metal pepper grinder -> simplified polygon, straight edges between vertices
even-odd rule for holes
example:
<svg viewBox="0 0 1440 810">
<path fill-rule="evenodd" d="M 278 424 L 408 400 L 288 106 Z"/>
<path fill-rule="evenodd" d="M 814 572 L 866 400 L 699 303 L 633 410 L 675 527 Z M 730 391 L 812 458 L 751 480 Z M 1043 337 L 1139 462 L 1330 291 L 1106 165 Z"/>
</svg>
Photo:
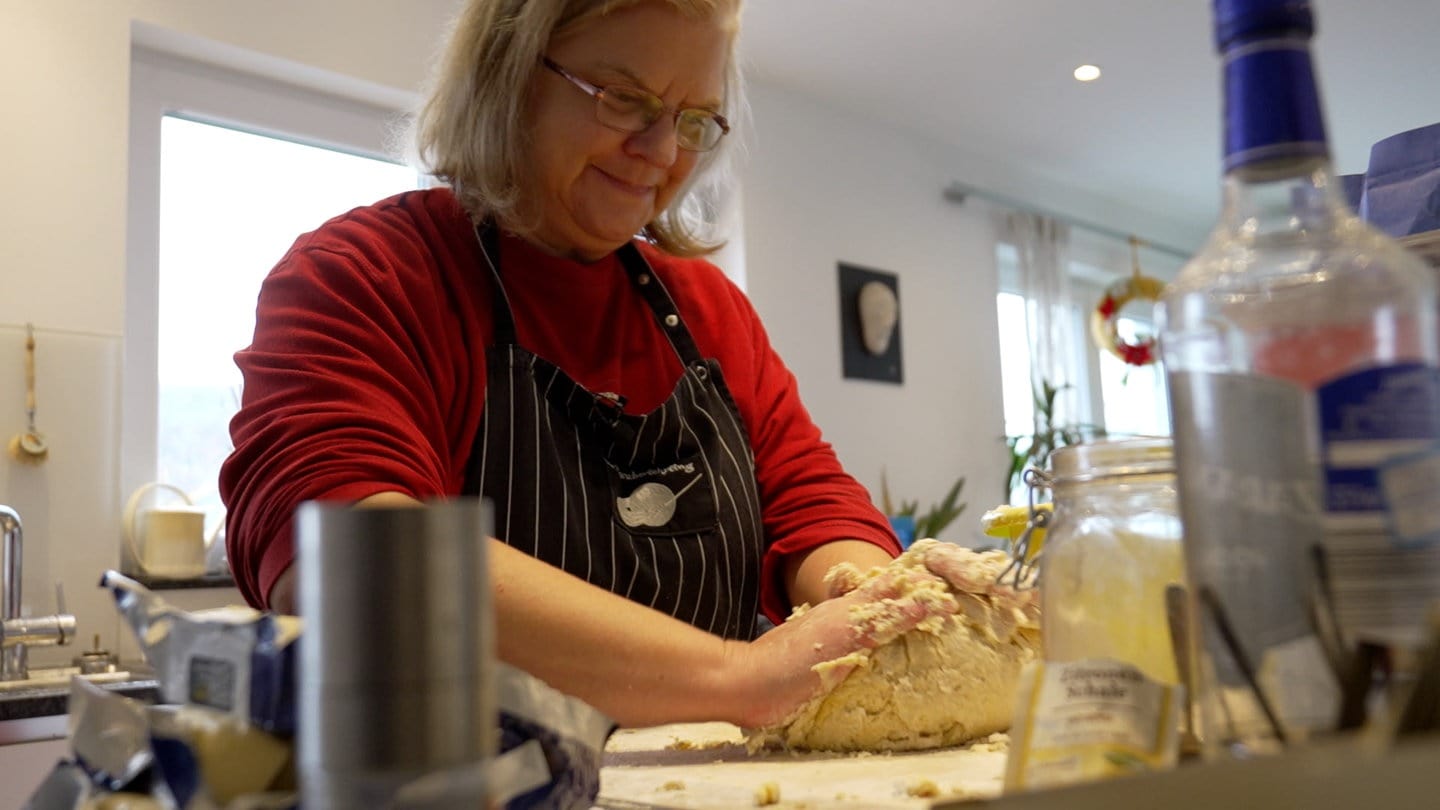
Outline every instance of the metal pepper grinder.
<svg viewBox="0 0 1440 810">
<path fill-rule="evenodd" d="M 497 753 L 497 722 L 493 672 L 494 638 L 487 556 L 490 521 L 488 509 L 480 499 L 459 499 L 406 508 L 364 508 L 309 501 L 297 510 L 298 604 L 305 628 L 300 643 L 298 757 L 303 806 L 308 810 L 368 807 L 400 808 L 483 807 L 489 804 L 482 766 Z"/>
</svg>

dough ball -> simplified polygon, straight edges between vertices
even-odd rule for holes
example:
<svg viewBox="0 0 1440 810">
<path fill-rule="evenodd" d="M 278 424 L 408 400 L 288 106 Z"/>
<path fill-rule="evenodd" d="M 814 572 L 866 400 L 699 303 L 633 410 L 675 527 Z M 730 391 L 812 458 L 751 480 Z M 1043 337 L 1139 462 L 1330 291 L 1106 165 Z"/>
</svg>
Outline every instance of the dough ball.
<svg viewBox="0 0 1440 810">
<path fill-rule="evenodd" d="M 936 580 L 926 567 L 925 556 L 931 555 L 930 567 L 947 570 L 943 583 L 955 600 L 955 612 L 936 617 L 876 648 L 853 653 L 828 665 L 856 665 L 833 689 L 812 699 L 783 725 L 758 732 L 760 744 L 777 744 L 796 749 L 840 751 L 911 751 L 952 746 L 1009 729 L 1021 670 L 1036 654 L 1039 638 L 1039 617 L 1033 590 L 1018 592 L 992 584 L 1009 559 L 1002 551 L 979 553 L 935 541 L 920 541 L 887 568 L 912 571 L 916 588 L 934 588 Z M 874 612 L 877 604 L 856 607 L 855 611 Z M 943 555 L 943 565 L 936 566 L 935 554 Z M 874 569 L 872 576 L 888 569 Z"/>
</svg>

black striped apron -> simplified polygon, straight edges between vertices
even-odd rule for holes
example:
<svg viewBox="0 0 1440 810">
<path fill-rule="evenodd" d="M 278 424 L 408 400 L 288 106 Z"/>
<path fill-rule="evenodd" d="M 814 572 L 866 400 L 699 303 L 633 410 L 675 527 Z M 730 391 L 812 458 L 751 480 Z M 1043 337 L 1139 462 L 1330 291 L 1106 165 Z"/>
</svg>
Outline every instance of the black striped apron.
<svg viewBox="0 0 1440 810">
<path fill-rule="evenodd" d="M 500 275 L 499 239 L 494 227 L 478 228 L 483 255 L 494 281 L 494 344 L 486 348 L 487 382 L 482 423 L 466 470 L 465 495 L 481 494 L 491 499 L 497 536 L 506 543 L 596 585 L 729 639 L 755 637 L 764 546 L 753 454 L 747 433 L 716 360 L 703 358 L 668 292 L 635 246 L 628 243 L 617 252 L 623 267 L 683 364 L 684 371 L 668 399 L 649 414 L 624 414 L 622 395 L 590 392 L 553 364 L 521 347 Z"/>
</svg>

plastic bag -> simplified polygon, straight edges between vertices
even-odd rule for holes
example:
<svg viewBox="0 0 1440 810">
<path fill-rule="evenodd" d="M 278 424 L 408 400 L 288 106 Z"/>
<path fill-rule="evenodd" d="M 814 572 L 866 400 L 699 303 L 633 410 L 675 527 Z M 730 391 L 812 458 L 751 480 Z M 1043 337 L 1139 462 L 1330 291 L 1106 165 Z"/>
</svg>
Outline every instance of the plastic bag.
<svg viewBox="0 0 1440 810">
<path fill-rule="evenodd" d="M 497 669 L 500 715 L 501 753 L 496 762 L 495 796 L 507 810 L 527 810 L 531 808 L 550 808 L 583 810 L 592 807 L 599 792 L 601 759 L 606 741 L 617 726 L 612 720 L 585 702 L 555 690 L 542 681 L 514 668 L 499 663 Z M 536 743 L 550 772 L 544 783 L 522 792 L 502 783 L 500 767 L 509 759 L 533 755 Z"/>
<path fill-rule="evenodd" d="M 147 662 L 157 671 L 162 703 L 201 705 L 228 712 L 268 732 L 283 736 L 293 735 L 295 726 L 296 642 L 302 629 L 298 617 L 264 613 L 242 606 L 190 612 L 175 608 L 135 581 L 109 570 L 101 579 L 101 586 L 110 589 L 141 647 Z"/>
</svg>

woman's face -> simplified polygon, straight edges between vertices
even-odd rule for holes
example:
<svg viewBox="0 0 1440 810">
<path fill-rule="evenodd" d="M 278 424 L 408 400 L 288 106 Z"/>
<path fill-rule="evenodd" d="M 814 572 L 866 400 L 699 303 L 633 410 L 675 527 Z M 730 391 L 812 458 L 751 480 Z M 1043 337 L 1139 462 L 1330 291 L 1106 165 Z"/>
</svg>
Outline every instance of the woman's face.
<svg viewBox="0 0 1440 810">
<path fill-rule="evenodd" d="M 539 227 L 530 237 L 552 253 L 588 260 L 599 258 L 628 241 L 667 206 L 695 166 L 699 154 L 677 148 L 673 110 L 688 108 L 720 109 L 731 36 L 719 21 L 687 18 L 664 2 L 644 2 L 607 14 L 565 36 L 553 39 L 546 54 L 568 72 L 596 86 L 626 85 L 653 93 L 668 109 L 644 132 L 630 133 L 610 129 L 596 120 L 596 100 L 556 72 L 539 67 L 532 82 L 531 129 L 533 134 L 524 201 L 539 210 Z"/>
</svg>

